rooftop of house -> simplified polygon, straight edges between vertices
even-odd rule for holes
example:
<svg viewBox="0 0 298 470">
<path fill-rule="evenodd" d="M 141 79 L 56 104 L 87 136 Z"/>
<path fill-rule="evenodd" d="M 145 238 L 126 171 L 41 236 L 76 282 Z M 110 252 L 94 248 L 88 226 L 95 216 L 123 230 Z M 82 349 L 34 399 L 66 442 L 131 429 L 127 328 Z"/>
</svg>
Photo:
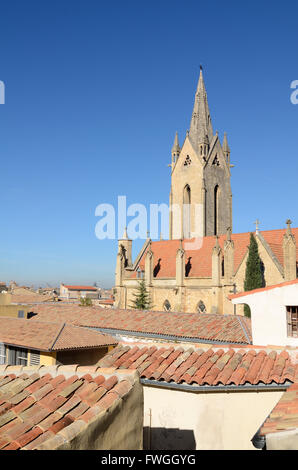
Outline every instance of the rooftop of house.
<svg viewBox="0 0 298 470">
<path fill-rule="evenodd" d="M 252 290 L 230 295 L 229 298 L 231 300 L 236 299 L 241 297 L 245 297 L 249 295 L 260 293 L 272 290 L 277 288 L 281 288 L 287 286 L 295 285 L 298 284 L 298 279 L 295 279 L 290 281 L 286 281 L 281 283 Z"/>
<path fill-rule="evenodd" d="M 61 321 L 45 321 L 37 320 L 33 322 L 27 319 L 14 318 L 8 317 L 0 317 L 0 342 L 11 345 L 44 351 L 54 351 L 95 348 L 111 345 L 116 345 L 118 342 L 109 335 L 97 331 L 82 327 L 66 324 Z"/>
<path fill-rule="evenodd" d="M 183 240 L 182 245 L 185 252 L 185 262 L 188 267 L 188 277 L 212 277 L 212 253 L 215 243 L 215 236 L 207 236 L 202 238 L 202 244 L 201 248 L 192 250 L 185 250 L 186 243 L 189 243 L 193 240 Z M 163 240 L 161 241 L 151 241 L 151 248 L 153 255 L 154 278 L 175 278 L 176 274 L 176 253 L 180 245 L 180 240 Z M 276 229 L 278 230 L 258 231 L 279 263 L 283 267 L 283 239 L 286 229 Z M 250 232 L 233 234 L 232 233 L 231 238 L 234 243 L 234 271 L 236 272 L 240 265 L 248 249 L 250 242 Z M 136 271 L 139 266 L 144 271 L 145 263 L 146 249 L 136 264 L 135 269 L 131 274 L 132 279 L 137 277 Z M 225 234 L 218 237 L 218 242 L 222 250 L 227 237 Z M 292 228 L 292 232 L 298 242 L 298 228 Z M 298 244 L 297 242 L 296 257 L 298 263 Z"/>
<path fill-rule="evenodd" d="M 250 344 L 252 340 L 250 319 L 242 316 L 233 315 L 186 313 L 174 313 L 131 310 L 111 309 L 96 307 L 82 307 L 77 305 L 53 304 L 42 304 L 32 306 L 32 311 L 37 314 L 30 321 L 42 320 L 47 321 L 62 321 L 73 325 L 97 328 L 110 334 L 123 333 L 150 338 L 155 337 L 165 339 L 186 339 L 199 342 L 234 344 Z"/>
<path fill-rule="evenodd" d="M 260 430 L 260 435 L 267 435 L 265 434 L 280 432 L 298 428 L 298 382 L 290 386 L 273 409 L 262 426 Z"/>
<path fill-rule="evenodd" d="M 11 303 L 15 303 L 19 304 L 26 303 L 45 302 L 53 300 L 53 296 L 45 292 L 46 293 L 39 293 L 35 292 L 29 288 L 23 287 L 16 287 L 11 290 L 10 295 L 11 293 L 11 300 L 10 298 Z"/>
<path fill-rule="evenodd" d="M 194 344 L 190 345 L 156 344 L 140 343 L 135 345 L 120 343 L 117 347 L 102 358 L 98 363 L 102 367 L 114 367 L 118 369 L 137 369 L 140 374 L 141 381 L 161 386 L 184 386 L 194 389 L 198 386 L 205 389 L 211 386 L 215 389 L 232 387 L 237 388 L 243 386 L 247 388 L 251 386 L 262 387 L 289 385 L 298 380 L 298 349 L 286 350 L 282 348 L 260 348 L 252 346 L 248 347 L 215 347 L 205 348 L 199 347 Z"/>
<path fill-rule="evenodd" d="M 36 367 L 6 366 L 0 365 L 0 449 L 7 450 L 15 450 L 19 449 L 28 450 L 50 450 L 57 449 L 75 439 L 97 420 L 101 418 L 110 408 L 129 394 L 138 379 L 138 374 L 134 371 L 119 371 L 107 369 L 101 369 L 97 366 L 81 367 L 76 365 L 70 366 L 42 366 Z"/>
</svg>

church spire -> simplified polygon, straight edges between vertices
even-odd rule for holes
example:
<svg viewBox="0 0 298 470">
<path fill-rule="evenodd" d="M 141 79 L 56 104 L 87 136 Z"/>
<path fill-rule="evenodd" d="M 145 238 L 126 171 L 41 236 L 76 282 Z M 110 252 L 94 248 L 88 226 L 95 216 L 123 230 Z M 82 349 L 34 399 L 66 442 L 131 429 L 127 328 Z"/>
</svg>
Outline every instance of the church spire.
<svg viewBox="0 0 298 470">
<path fill-rule="evenodd" d="M 178 133 L 176 131 L 176 133 L 173 146 L 171 151 L 172 155 L 172 164 L 173 166 L 176 162 L 179 156 L 180 152 L 181 149 L 180 149 L 178 137 Z"/>
<path fill-rule="evenodd" d="M 227 135 L 225 131 L 224 133 L 223 146 L 222 146 L 224 154 L 226 151 L 226 153 L 230 153 L 230 150 L 227 139 Z"/>
<path fill-rule="evenodd" d="M 213 131 L 211 121 L 210 114 L 205 86 L 203 77 L 202 66 L 200 66 L 200 72 L 193 110 L 191 121 L 190 125 L 189 136 L 193 144 L 197 150 L 202 149 L 201 145 L 204 145 L 203 150 L 206 151 L 201 154 L 205 155 L 207 150 L 205 146 L 208 146 L 213 136 Z"/>
<path fill-rule="evenodd" d="M 176 132 L 174 142 L 172 149 L 172 153 L 178 153 L 179 155 L 180 149 L 178 138 L 178 132 Z"/>
<path fill-rule="evenodd" d="M 222 146 L 223 152 L 227 163 L 230 164 L 230 149 L 228 143 L 226 132 L 225 132 Z"/>
</svg>

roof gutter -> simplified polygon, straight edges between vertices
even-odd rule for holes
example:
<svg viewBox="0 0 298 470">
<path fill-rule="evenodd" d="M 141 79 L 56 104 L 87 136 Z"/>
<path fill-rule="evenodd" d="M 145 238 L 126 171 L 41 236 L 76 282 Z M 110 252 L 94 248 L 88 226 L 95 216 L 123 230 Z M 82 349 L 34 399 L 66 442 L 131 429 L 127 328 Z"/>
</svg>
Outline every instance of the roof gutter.
<svg viewBox="0 0 298 470">
<path fill-rule="evenodd" d="M 250 384 L 240 385 L 201 385 L 203 386 L 186 384 L 184 383 L 178 384 L 175 382 L 168 382 L 141 378 L 140 382 L 144 385 L 163 388 L 167 388 L 184 391 L 195 392 L 240 392 L 247 391 L 245 392 L 260 391 L 285 391 L 293 382 L 286 382 L 283 384 L 270 384 L 254 385 Z"/>
</svg>

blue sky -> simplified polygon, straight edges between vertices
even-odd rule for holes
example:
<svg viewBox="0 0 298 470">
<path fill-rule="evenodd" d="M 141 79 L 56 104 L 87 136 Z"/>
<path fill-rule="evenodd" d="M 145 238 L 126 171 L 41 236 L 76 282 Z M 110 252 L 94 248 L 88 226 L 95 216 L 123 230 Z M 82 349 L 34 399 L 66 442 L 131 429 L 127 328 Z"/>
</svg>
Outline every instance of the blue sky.
<svg viewBox="0 0 298 470">
<path fill-rule="evenodd" d="M 1 211 L 0 278 L 6 281 L 13 279 L 20 283 L 42 285 L 63 282 L 98 283 L 106 287 L 113 286 L 117 245 L 115 240 L 98 240 L 95 235 L 95 209 L 99 203 L 116 204 L 118 195 L 126 195 L 128 204 L 168 203 L 170 184 L 170 152 L 176 130 L 182 143 L 189 125 L 200 64 L 204 66 L 204 75 L 214 130 L 218 129 L 220 138 L 227 132 L 231 150 L 233 206 L 233 232 L 253 231 L 255 218 L 260 218 L 262 230 L 282 228 L 289 216 L 297 227 L 298 107 L 290 102 L 291 82 L 298 79 L 297 44 L 298 3 L 293 1 L 278 2 L 194 1 L 118 1 L 21 1 L 1 1 L 0 28 L 0 80 L 5 83 L 5 105 L 0 105 Z M 143 242 L 137 241 L 134 254 Z"/>
</svg>

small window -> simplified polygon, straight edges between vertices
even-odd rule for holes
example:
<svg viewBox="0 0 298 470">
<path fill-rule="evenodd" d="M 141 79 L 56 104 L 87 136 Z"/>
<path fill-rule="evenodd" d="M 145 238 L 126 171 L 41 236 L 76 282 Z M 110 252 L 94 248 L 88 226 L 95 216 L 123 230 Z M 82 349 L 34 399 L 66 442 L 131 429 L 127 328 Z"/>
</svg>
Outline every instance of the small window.
<svg viewBox="0 0 298 470">
<path fill-rule="evenodd" d="M 16 353 L 16 365 L 20 365 L 27 366 L 28 355 L 28 351 L 27 349 L 19 348 Z"/>
<path fill-rule="evenodd" d="M 137 270 L 137 278 L 139 279 L 143 279 L 144 277 L 144 271 L 139 268 Z"/>
<path fill-rule="evenodd" d="M 298 306 L 288 306 L 286 307 L 287 313 L 287 335 L 293 337 L 298 337 Z"/>
<path fill-rule="evenodd" d="M 167 300 L 165 300 L 164 305 L 164 310 L 166 311 L 170 311 L 171 309 L 171 305 L 169 301 Z"/>
<path fill-rule="evenodd" d="M 0 364 L 5 364 L 6 362 L 6 348 L 5 344 L 1 343 L 0 344 Z"/>
<path fill-rule="evenodd" d="M 18 318 L 24 318 L 24 310 L 19 310 L 18 313 Z"/>
<path fill-rule="evenodd" d="M 200 300 L 197 306 L 197 312 L 200 313 L 206 313 L 206 307 L 203 301 L 201 300 Z"/>
<path fill-rule="evenodd" d="M 23 348 L 18 348 L 11 346 L 9 346 L 8 351 L 8 364 L 11 365 L 20 365 L 27 366 L 27 365 L 28 359 L 27 361 L 28 354 L 28 350 Z"/>
</svg>

